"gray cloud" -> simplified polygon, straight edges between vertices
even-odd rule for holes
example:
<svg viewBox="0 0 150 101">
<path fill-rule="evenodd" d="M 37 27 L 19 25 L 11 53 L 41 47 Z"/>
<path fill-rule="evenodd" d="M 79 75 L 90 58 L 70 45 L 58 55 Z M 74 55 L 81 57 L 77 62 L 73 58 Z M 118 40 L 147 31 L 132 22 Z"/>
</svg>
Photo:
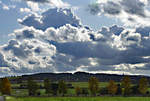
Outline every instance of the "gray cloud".
<svg viewBox="0 0 150 101">
<path fill-rule="evenodd" d="M 100 8 L 99 4 L 95 3 L 93 4 L 88 5 L 88 10 L 89 10 L 91 14 L 96 15 L 100 12 L 101 12 L 101 8 Z"/>
<path fill-rule="evenodd" d="M 141 25 L 139 26 L 144 25 L 144 26 L 146 25 L 150 26 L 149 25 L 147 22 L 149 21 L 150 11 L 148 8 L 149 7 L 149 3 L 146 3 L 146 1 L 136 0 L 104 0 L 106 1 L 97 0 L 96 3 L 90 4 L 88 7 L 90 13 L 96 15 L 100 15 L 98 16 L 102 15 L 110 17 L 112 17 L 120 19 L 120 21 L 122 21 L 125 25 L 130 26 Z"/>
<path fill-rule="evenodd" d="M 81 23 L 79 19 L 72 13 L 71 9 L 65 9 L 59 8 L 61 9 L 53 8 L 55 9 L 50 9 L 43 13 L 42 14 L 41 16 L 37 16 L 33 14 L 26 17 L 21 20 L 19 20 L 19 23 L 26 26 L 32 26 L 37 29 L 45 30 L 50 27 L 58 28 L 66 24 L 69 24 L 76 27 L 81 26 Z"/>
<path fill-rule="evenodd" d="M 142 36 L 149 36 L 150 32 L 150 26 L 139 26 L 141 27 L 137 27 L 135 32 L 140 33 L 141 33 Z"/>
<path fill-rule="evenodd" d="M 145 4 L 142 2 L 138 0 L 123 0 L 119 3 L 123 6 L 124 11 L 126 11 L 128 13 L 138 15 L 144 17 L 146 17 L 145 10 Z"/>
<path fill-rule="evenodd" d="M 104 3 L 102 2 L 89 5 L 90 12 L 94 14 L 102 13 L 112 15 L 117 15 L 121 13 L 123 11 L 127 13 L 132 14 L 138 15 L 144 17 L 146 17 L 145 11 L 145 7 L 146 5 L 142 2 L 139 0 L 119 0 L 121 1 L 117 0 L 116 1 L 106 0 L 108 1 Z"/>
<path fill-rule="evenodd" d="M 103 12 L 111 15 L 117 15 L 121 13 L 121 6 L 118 4 L 114 2 L 110 1 L 108 1 L 106 5 L 105 3 L 103 10 L 105 11 Z"/>
</svg>

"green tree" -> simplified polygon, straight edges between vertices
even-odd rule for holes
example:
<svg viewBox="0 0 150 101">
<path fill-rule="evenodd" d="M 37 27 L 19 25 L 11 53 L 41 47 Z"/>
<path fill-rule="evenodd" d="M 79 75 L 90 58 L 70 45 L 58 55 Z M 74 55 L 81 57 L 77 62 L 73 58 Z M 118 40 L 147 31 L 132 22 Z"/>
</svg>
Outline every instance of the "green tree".
<svg viewBox="0 0 150 101">
<path fill-rule="evenodd" d="M 99 87 L 99 82 L 97 78 L 95 77 L 91 77 L 88 82 L 88 87 L 92 95 L 96 96 L 97 91 L 98 93 Z"/>
<path fill-rule="evenodd" d="M 33 96 L 37 94 L 37 91 L 39 87 L 37 83 L 32 79 L 34 78 L 28 78 L 27 87 L 28 85 L 28 92 L 29 96 Z"/>
<path fill-rule="evenodd" d="M 117 93 L 115 94 L 120 95 L 121 95 L 122 91 L 121 86 L 120 84 L 117 84 Z"/>
<path fill-rule="evenodd" d="M 54 83 L 53 83 L 51 84 L 51 88 L 53 96 L 56 96 L 58 92 L 58 84 Z"/>
<path fill-rule="evenodd" d="M 122 81 L 121 83 L 122 89 L 122 94 L 125 95 L 130 95 L 131 91 L 131 80 L 129 76 L 125 76 Z"/>
<path fill-rule="evenodd" d="M 11 84 L 8 78 L 2 78 L 1 85 L 1 93 L 4 95 L 11 95 Z"/>
<path fill-rule="evenodd" d="M 117 88 L 118 88 L 114 81 L 112 80 L 110 80 L 108 86 L 108 93 L 112 95 L 115 95 L 117 92 Z"/>
<path fill-rule="evenodd" d="M 148 90 L 148 80 L 145 78 L 141 78 L 139 82 L 139 88 L 138 89 L 141 94 L 146 94 L 146 93 Z"/>
<path fill-rule="evenodd" d="M 2 90 L 2 79 L 0 79 L 0 93 Z"/>
<path fill-rule="evenodd" d="M 61 93 L 63 97 L 67 92 L 67 86 L 64 80 L 60 80 L 58 84 L 58 89 L 60 95 Z"/>
<path fill-rule="evenodd" d="M 45 79 L 44 82 L 45 93 L 48 94 L 52 93 L 51 84 L 50 80 L 49 79 Z"/>
<path fill-rule="evenodd" d="M 76 94 L 78 97 L 81 93 L 82 95 L 82 90 L 78 85 L 75 89 Z"/>
<path fill-rule="evenodd" d="M 86 96 L 89 94 L 88 89 L 89 88 L 82 88 L 82 94 Z"/>
</svg>

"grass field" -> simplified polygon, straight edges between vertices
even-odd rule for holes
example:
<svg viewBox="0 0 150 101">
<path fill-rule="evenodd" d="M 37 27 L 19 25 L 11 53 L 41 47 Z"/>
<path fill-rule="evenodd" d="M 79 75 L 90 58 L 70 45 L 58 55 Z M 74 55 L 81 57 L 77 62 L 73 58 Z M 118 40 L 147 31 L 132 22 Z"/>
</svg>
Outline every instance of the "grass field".
<svg viewBox="0 0 150 101">
<path fill-rule="evenodd" d="M 12 95 L 15 96 L 28 96 L 28 90 L 26 89 L 12 89 Z M 77 87 L 78 86 L 82 88 L 88 88 L 88 82 L 67 82 L 73 85 L 73 87 Z M 68 91 L 67 95 L 70 96 L 71 95 L 75 95 L 75 89 L 68 89 Z M 100 82 L 99 84 L 99 88 L 102 88 L 107 86 L 108 84 L 108 82 Z M 37 90 L 41 93 L 41 96 L 45 96 L 45 91 L 46 90 L 42 89 Z M 19 87 L 20 84 L 12 84 L 13 87 Z M 41 85 L 43 85 L 43 83 L 38 83 Z M 150 90 L 150 86 L 148 90 L 149 92 Z"/>
<path fill-rule="evenodd" d="M 88 82 L 70 82 L 75 88 L 76 86 L 88 88 Z M 106 87 L 108 84 L 108 82 L 100 82 L 99 85 L 99 87 Z"/>
<path fill-rule="evenodd" d="M 150 101 L 150 97 L 22 97 L 24 96 L 28 96 L 28 90 L 26 89 L 12 89 L 12 95 L 16 96 L 20 96 L 18 98 L 12 97 L 6 97 L 6 101 Z M 68 82 L 70 83 L 74 86 L 72 87 L 76 87 L 78 86 L 82 88 L 88 88 L 88 83 L 86 82 Z M 68 91 L 67 96 L 71 95 L 75 95 L 75 89 L 68 89 Z M 109 84 L 106 82 L 100 82 L 99 85 L 100 88 L 105 87 Z M 45 96 L 45 90 L 43 89 L 39 89 L 39 90 L 41 94 L 41 96 Z M 15 87 L 19 86 L 19 84 L 14 84 L 11 86 Z M 39 84 L 43 85 L 42 83 Z M 149 90 L 150 92 L 150 87 Z"/>
<path fill-rule="evenodd" d="M 19 98 L 8 97 L 7 96 L 6 101 L 150 101 L 150 97 L 51 97 L 47 98 L 49 97 L 44 98 L 43 96 L 43 98 L 41 97 L 35 98 L 37 97 L 33 97 Z"/>
<path fill-rule="evenodd" d="M 27 96 L 28 94 L 28 90 L 26 89 L 12 89 L 12 95 L 15 96 Z M 88 82 L 68 82 L 74 86 L 72 87 L 77 87 L 78 86 L 82 88 L 88 88 Z M 68 89 L 68 94 L 66 95 L 75 95 L 75 89 Z M 105 87 L 109 84 L 106 82 L 100 82 L 99 85 L 99 87 Z M 45 90 L 43 89 L 39 89 L 39 90 L 41 94 L 41 96 L 45 95 Z M 12 87 L 19 87 L 20 84 L 12 84 Z M 40 83 L 40 85 L 43 85 L 43 83 Z"/>
</svg>

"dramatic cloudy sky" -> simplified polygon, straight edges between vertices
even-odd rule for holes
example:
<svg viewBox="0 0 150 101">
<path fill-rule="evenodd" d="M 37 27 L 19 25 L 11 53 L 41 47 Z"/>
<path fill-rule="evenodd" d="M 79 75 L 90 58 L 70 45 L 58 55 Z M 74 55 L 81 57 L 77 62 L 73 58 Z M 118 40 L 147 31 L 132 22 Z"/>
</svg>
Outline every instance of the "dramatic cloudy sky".
<svg viewBox="0 0 150 101">
<path fill-rule="evenodd" d="M 0 76 L 13 75 L 18 75 L 31 73 L 48 72 L 69 72 L 82 71 L 98 73 L 113 73 L 120 74 L 127 73 L 125 74 L 146 75 L 150 75 L 150 0 L 0 0 L 0 69 Z"/>
</svg>

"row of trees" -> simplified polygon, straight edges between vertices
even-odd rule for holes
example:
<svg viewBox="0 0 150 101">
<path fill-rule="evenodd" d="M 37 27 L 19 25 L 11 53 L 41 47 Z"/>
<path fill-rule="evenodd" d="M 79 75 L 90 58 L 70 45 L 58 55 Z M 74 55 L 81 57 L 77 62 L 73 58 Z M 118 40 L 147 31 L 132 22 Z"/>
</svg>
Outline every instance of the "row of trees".
<svg viewBox="0 0 150 101">
<path fill-rule="evenodd" d="M 125 76 L 120 83 L 116 83 L 115 81 L 111 80 L 109 82 L 107 86 L 103 88 L 99 88 L 99 82 L 97 78 L 95 77 L 93 77 L 89 78 L 88 84 L 88 88 L 82 88 L 79 86 L 75 87 L 75 91 L 77 96 L 84 95 L 89 95 L 89 92 L 92 96 L 96 96 L 97 94 L 104 95 L 108 94 L 111 95 L 128 95 L 126 96 L 133 94 L 133 95 L 137 94 L 143 94 L 141 95 L 149 94 L 148 89 L 148 80 L 146 78 L 142 78 L 140 79 L 138 84 L 136 85 L 132 85 L 131 80 L 128 76 Z M 45 92 L 46 94 L 56 96 L 58 93 L 63 96 L 67 93 L 68 89 L 66 82 L 63 80 L 61 80 L 57 83 L 52 83 L 49 79 L 45 79 L 44 82 L 44 86 Z M 28 95 L 29 94 L 31 96 L 40 95 L 40 92 L 37 90 L 40 88 L 37 82 L 31 78 L 29 78 L 27 82 Z M 8 79 L 9 78 L 2 78 L 0 84 L 0 90 L 2 94 L 9 95 L 11 94 L 11 84 Z"/>
<path fill-rule="evenodd" d="M 61 80 L 57 83 L 59 84 L 55 83 L 50 83 L 52 82 L 48 79 L 45 79 L 44 82 L 45 93 L 49 95 L 52 94 L 54 96 L 58 95 L 56 94 L 58 93 L 62 95 L 63 97 L 67 92 L 67 86 L 65 81 Z M 27 86 L 30 97 L 32 94 L 32 96 L 35 95 L 40 95 L 40 92 L 38 92 L 39 86 L 31 77 L 28 81 Z"/>
<path fill-rule="evenodd" d="M 89 89 L 90 93 L 94 96 L 100 91 L 100 94 L 104 94 L 115 95 L 126 95 L 124 96 L 128 95 L 143 94 L 141 95 L 149 94 L 148 87 L 148 80 L 146 78 L 142 78 L 140 79 L 138 84 L 136 85 L 132 85 L 131 80 L 128 76 L 125 76 L 121 82 L 122 83 L 115 83 L 115 81 L 111 80 L 109 81 L 108 86 L 100 90 L 99 89 L 99 83 L 97 78 L 93 77 L 90 78 L 88 84 L 89 82 Z"/>
<path fill-rule="evenodd" d="M 144 95 L 149 93 L 148 90 L 148 82 L 146 78 L 141 78 L 139 82 L 140 83 L 136 85 L 132 85 L 131 80 L 128 76 L 125 76 L 120 83 L 117 84 L 115 81 L 111 80 L 109 82 L 107 86 L 103 88 L 99 88 L 99 82 L 97 78 L 95 77 L 91 77 L 88 82 L 88 89 L 84 88 L 82 88 L 79 86 L 75 87 L 75 91 L 77 96 L 84 95 L 88 95 L 89 93 L 93 96 L 96 96 L 97 94 L 104 95 L 108 94 L 111 95 L 123 95 L 127 96 L 132 94 L 133 95 L 138 94 L 136 95 L 140 94 Z M 51 94 L 56 96 L 57 94 L 58 93 L 62 95 L 63 96 L 67 93 L 68 89 L 65 81 L 62 80 L 57 83 L 50 83 L 52 82 L 48 79 L 47 78 L 44 82 L 45 93 L 50 95 Z M 29 95 L 33 95 L 36 94 L 36 90 L 39 88 L 35 85 L 37 84 L 32 80 L 32 84 L 31 81 L 28 83 Z M 33 93 L 30 93 L 31 92 Z"/>
</svg>

